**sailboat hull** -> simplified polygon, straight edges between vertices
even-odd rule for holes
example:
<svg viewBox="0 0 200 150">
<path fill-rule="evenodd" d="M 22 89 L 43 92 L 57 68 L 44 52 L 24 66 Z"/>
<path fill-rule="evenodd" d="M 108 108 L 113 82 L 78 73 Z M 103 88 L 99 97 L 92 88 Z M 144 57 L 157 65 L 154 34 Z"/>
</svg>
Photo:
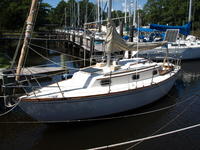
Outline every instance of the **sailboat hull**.
<svg viewBox="0 0 200 150">
<path fill-rule="evenodd" d="M 172 87 L 176 79 L 176 74 L 158 84 L 156 84 L 146 87 L 139 88 L 134 90 L 123 91 L 123 92 L 112 93 L 101 95 L 97 95 L 89 97 L 85 97 L 73 99 L 64 99 L 60 100 L 48 99 L 42 99 L 33 101 L 26 99 L 22 99 L 19 105 L 23 110 L 25 112 L 37 120 L 44 121 L 69 121 L 73 120 L 91 118 L 103 116 L 118 113 L 125 111 L 131 110 L 151 103 L 157 100 L 167 94 Z"/>
<path fill-rule="evenodd" d="M 169 48 L 169 55 L 168 55 L 169 57 L 177 59 L 186 60 L 199 59 L 200 57 L 200 47 L 193 47 L 189 48 Z M 163 58 L 166 56 L 166 49 L 151 49 L 153 50 L 143 51 L 139 52 L 139 56 L 142 57 L 147 57 L 152 59 L 156 59 Z"/>
</svg>

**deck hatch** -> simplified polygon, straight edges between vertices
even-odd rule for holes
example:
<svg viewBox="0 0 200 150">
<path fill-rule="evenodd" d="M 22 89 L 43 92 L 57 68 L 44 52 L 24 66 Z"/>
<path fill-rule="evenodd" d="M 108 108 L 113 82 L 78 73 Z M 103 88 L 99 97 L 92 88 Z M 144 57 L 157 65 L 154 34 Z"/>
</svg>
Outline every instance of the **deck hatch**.
<svg viewBox="0 0 200 150">
<path fill-rule="evenodd" d="M 96 73 L 100 71 L 102 71 L 102 69 L 101 69 L 90 67 L 86 68 L 81 70 L 81 71 L 89 73 Z"/>
</svg>

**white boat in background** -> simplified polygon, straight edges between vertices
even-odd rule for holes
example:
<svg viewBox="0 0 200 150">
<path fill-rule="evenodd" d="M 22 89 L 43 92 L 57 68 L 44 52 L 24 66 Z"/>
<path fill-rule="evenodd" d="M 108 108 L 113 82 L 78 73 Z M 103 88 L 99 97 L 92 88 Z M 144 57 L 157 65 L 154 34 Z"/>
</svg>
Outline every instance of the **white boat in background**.
<svg viewBox="0 0 200 150">
<path fill-rule="evenodd" d="M 198 40 L 193 36 L 189 35 L 185 40 L 178 40 L 175 42 L 171 42 L 166 45 L 167 46 L 158 47 L 154 49 L 152 49 L 145 51 L 139 51 L 138 56 L 153 59 L 162 59 L 166 57 L 166 52 L 168 49 L 168 56 L 175 59 L 188 60 L 196 59 L 200 59 L 200 40 Z"/>
<path fill-rule="evenodd" d="M 196 36 L 190 35 L 191 25 L 192 4 L 192 0 L 189 0 L 189 9 L 188 24 L 181 26 L 171 26 L 163 25 L 151 24 L 150 27 L 151 29 L 155 29 L 160 31 L 164 31 L 166 29 L 179 29 L 179 32 L 184 35 L 187 36 L 184 40 L 180 38 L 181 36 L 176 35 L 176 41 L 170 42 L 165 46 L 161 47 L 160 47 L 146 51 L 141 51 L 139 52 L 139 56 L 148 58 L 153 59 L 163 59 L 166 55 L 166 49 L 168 52 L 168 56 L 175 59 L 188 60 L 196 59 L 200 59 L 200 40 L 195 37 Z"/>
<path fill-rule="evenodd" d="M 106 32 L 95 32 L 94 35 L 95 40 L 96 40 L 99 41 L 97 40 L 105 41 L 106 36 Z"/>
</svg>

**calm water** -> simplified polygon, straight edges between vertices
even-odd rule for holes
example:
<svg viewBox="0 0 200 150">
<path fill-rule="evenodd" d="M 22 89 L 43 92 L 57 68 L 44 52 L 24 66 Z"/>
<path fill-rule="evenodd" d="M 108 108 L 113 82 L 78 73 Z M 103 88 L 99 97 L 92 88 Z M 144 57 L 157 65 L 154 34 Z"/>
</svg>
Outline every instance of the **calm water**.
<svg viewBox="0 0 200 150">
<path fill-rule="evenodd" d="M 167 96 L 154 103 L 140 109 L 121 114 L 123 116 L 136 114 L 153 110 L 176 104 L 174 107 L 157 112 L 124 118 L 104 121 L 100 121 L 73 123 L 47 124 L 6 124 L 0 123 L 0 150 L 46 150 L 63 149 L 70 150 L 85 149 L 107 145 L 123 142 L 170 131 L 193 125 L 200 123 L 200 97 L 196 96 L 197 97 L 187 98 L 200 92 L 200 60 L 196 61 L 187 61 L 182 64 L 182 70 L 174 87 Z M 135 145 L 135 143 L 120 147 L 114 149 L 126 149 L 128 148 L 136 150 L 200 150 L 200 127 L 175 134 L 173 134 L 150 140 L 144 141 Z M 33 120 L 18 108 L 17 107 L 15 110 L 4 116 L 0 116 L 0 122 L 13 121 L 22 121 Z M 61 57 L 57 56 L 52 56 L 54 60 L 59 62 Z M 37 59 L 36 64 L 45 63 L 42 61 L 38 61 Z M 75 64 L 68 63 L 68 65 L 74 66 Z"/>
</svg>

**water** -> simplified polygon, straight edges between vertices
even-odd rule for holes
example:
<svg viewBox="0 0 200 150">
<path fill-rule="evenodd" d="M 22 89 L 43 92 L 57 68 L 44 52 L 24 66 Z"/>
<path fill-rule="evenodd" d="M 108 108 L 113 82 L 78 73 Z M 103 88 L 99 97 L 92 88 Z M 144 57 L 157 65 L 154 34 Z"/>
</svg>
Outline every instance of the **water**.
<svg viewBox="0 0 200 150">
<path fill-rule="evenodd" d="M 187 61 L 182 64 L 182 70 L 180 73 L 177 81 L 173 88 L 168 95 L 156 102 L 140 109 L 123 113 L 117 116 L 123 116 L 136 114 L 162 108 L 176 104 L 174 107 L 157 112 L 141 115 L 118 119 L 97 121 L 74 123 L 44 124 L 19 124 L 3 123 L 1 122 L 14 121 L 28 121 L 33 120 L 18 108 L 6 115 L 0 117 L 0 150 L 42 150 L 46 149 L 50 150 L 59 149 L 75 150 L 80 149 L 85 149 L 107 145 L 123 142 L 170 131 L 182 128 L 200 123 L 200 96 L 190 97 L 200 91 L 200 60 L 195 61 Z M 200 149 L 200 128 L 195 128 L 193 129 L 141 142 L 137 145 L 131 144 L 115 148 L 116 149 L 126 149 L 128 148 L 136 150 L 192 150 L 196 150 Z M 51 58 L 59 62 L 61 57 L 53 55 Z M 35 64 L 40 64 L 38 60 Z M 42 60 L 41 63 L 45 63 Z"/>
</svg>

